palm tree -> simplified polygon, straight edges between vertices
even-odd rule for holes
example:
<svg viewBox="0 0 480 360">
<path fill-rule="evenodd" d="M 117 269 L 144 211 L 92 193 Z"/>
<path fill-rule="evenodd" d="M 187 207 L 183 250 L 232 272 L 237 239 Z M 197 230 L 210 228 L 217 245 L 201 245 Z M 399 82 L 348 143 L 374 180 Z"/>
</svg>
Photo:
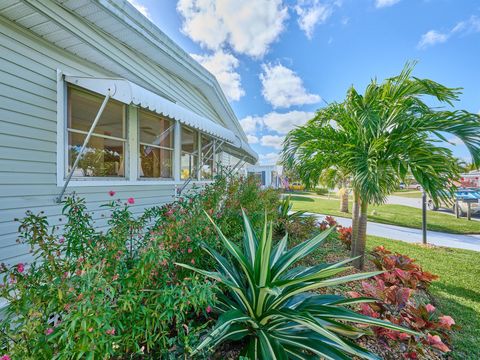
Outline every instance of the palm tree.
<svg viewBox="0 0 480 360">
<path fill-rule="evenodd" d="M 445 133 L 456 136 L 467 146 L 475 166 L 480 165 L 480 115 L 460 110 L 447 110 L 429 107 L 424 101 L 425 96 L 444 104 L 453 105 L 461 93 L 459 88 L 448 88 L 436 82 L 411 76 L 415 63 L 407 63 L 400 75 L 387 79 L 381 83 L 372 80 L 362 96 L 352 87 L 348 90 L 346 98 L 342 103 L 333 103 L 318 111 L 315 117 L 304 125 L 293 130 L 286 137 L 281 159 L 287 168 L 295 169 L 307 186 L 317 182 L 322 171 L 333 166 L 339 166 L 350 173 L 353 192 L 353 208 L 352 212 L 353 232 L 352 254 L 359 257 L 355 264 L 359 268 L 363 267 L 365 248 L 368 204 L 383 204 L 387 195 L 394 191 L 409 171 L 436 204 L 440 199 L 447 200 L 454 190 L 449 184 L 460 175 L 458 164 L 451 151 L 442 145 L 441 141 L 446 141 Z"/>
<path fill-rule="evenodd" d="M 349 212 L 348 208 L 349 208 L 348 204 L 349 200 L 348 187 L 347 189 L 349 179 L 348 172 L 344 169 L 337 166 L 333 166 L 322 171 L 319 179 L 319 183 L 329 189 L 332 189 L 338 186 L 340 195 L 340 211 L 347 213 Z"/>
</svg>

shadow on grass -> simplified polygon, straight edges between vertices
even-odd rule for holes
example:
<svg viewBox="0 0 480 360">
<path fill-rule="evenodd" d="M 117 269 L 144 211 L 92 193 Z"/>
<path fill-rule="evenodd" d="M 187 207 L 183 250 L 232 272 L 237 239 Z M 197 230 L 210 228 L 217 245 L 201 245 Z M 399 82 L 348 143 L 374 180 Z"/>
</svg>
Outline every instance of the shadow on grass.
<svg viewBox="0 0 480 360">
<path fill-rule="evenodd" d="M 435 282 L 435 287 L 441 290 L 454 295 L 471 301 L 476 302 L 480 301 L 480 293 L 463 287 L 448 284 L 437 282 L 436 284 Z"/>
<path fill-rule="evenodd" d="M 450 340 L 451 349 L 452 351 L 450 354 L 453 359 L 480 359 L 480 318 L 475 310 L 468 306 L 452 299 L 441 295 L 435 292 L 435 290 L 431 289 L 435 300 L 441 304 L 440 310 L 443 314 L 452 316 L 460 328 L 452 333 Z M 443 284 L 437 284 L 434 286 L 443 290 Z"/>
<path fill-rule="evenodd" d="M 311 198 L 303 196 L 299 196 L 291 195 L 291 200 L 302 202 L 314 202 L 315 200 Z"/>
</svg>

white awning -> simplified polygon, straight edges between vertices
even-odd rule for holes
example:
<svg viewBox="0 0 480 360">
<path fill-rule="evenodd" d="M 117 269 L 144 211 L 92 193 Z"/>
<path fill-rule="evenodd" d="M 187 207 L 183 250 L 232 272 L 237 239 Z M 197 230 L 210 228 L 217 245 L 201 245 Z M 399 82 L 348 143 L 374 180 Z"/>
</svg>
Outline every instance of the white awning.
<svg viewBox="0 0 480 360">
<path fill-rule="evenodd" d="M 112 98 L 126 104 L 133 104 L 165 116 L 178 121 L 183 124 L 226 141 L 236 147 L 243 148 L 242 143 L 232 131 L 218 124 L 213 121 L 179 105 L 161 96 L 124 79 L 102 78 L 75 76 L 65 76 L 65 81 L 99 94 L 106 95 L 109 91 Z M 249 149 L 248 153 L 251 157 L 253 151 Z"/>
</svg>

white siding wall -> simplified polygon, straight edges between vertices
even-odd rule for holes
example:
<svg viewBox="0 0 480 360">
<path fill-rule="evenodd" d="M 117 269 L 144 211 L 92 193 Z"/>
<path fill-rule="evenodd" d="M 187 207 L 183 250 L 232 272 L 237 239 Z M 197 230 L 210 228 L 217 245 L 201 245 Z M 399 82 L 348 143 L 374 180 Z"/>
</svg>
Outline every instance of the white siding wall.
<svg viewBox="0 0 480 360">
<path fill-rule="evenodd" d="M 27 245 L 16 244 L 18 224 L 12 219 L 23 217 L 27 209 L 36 212 L 45 211 L 53 225 L 62 224 L 60 219 L 61 207 L 53 201 L 61 189 L 56 184 L 56 148 L 57 68 L 67 71 L 95 76 L 116 76 L 107 71 L 52 46 L 19 28 L 0 16 L 0 262 L 13 263 L 29 260 Z M 74 191 L 87 199 L 89 208 L 92 212 L 98 227 L 105 226 L 104 210 L 98 206 L 110 200 L 107 191 L 114 190 L 120 198 L 134 197 L 136 201 L 132 209 L 139 215 L 145 207 L 172 201 L 174 192 L 174 185 L 142 185 L 79 187 L 70 186 L 67 192 Z M 180 103 L 204 114 L 213 115 L 214 111 L 209 109 L 208 102 L 196 89 L 165 73 L 167 85 L 162 90 L 174 98 L 179 98 Z"/>
</svg>

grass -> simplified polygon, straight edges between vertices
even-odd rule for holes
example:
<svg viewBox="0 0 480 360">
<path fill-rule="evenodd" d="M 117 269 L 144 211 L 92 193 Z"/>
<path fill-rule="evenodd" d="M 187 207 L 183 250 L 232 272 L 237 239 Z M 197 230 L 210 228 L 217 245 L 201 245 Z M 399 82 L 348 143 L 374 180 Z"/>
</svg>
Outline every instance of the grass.
<svg viewBox="0 0 480 360">
<path fill-rule="evenodd" d="M 421 209 L 400 205 L 393 205 L 388 204 L 377 206 L 369 206 L 368 217 L 369 221 L 420 229 L 422 226 L 422 216 Z M 429 211 L 427 215 L 427 227 L 429 230 L 461 234 L 476 234 L 480 233 L 480 222 L 476 221 L 469 221 L 463 218 L 457 219 L 451 215 L 438 212 Z M 339 200 L 314 197 L 297 196 L 292 195 L 291 199 L 293 203 L 293 210 L 301 210 L 329 215 L 345 217 L 350 217 L 350 215 L 339 211 Z"/>
<path fill-rule="evenodd" d="M 439 247 L 430 248 L 398 241 L 369 236 L 367 246 L 370 250 L 379 245 L 384 245 L 387 249 L 407 255 L 417 260 L 424 270 L 439 275 L 439 279 L 431 284 L 430 290 L 437 302 L 436 305 L 442 313 L 452 316 L 461 329 L 454 333 L 452 340 L 454 350 L 452 354 L 455 359 L 480 359 L 480 281 L 480 265 L 479 261 L 480 253 L 472 251 Z"/>
<path fill-rule="evenodd" d="M 409 198 L 422 198 L 422 192 L 414 190 L 400 190 L 395 192 L 391 195 L 398 196 Z"/>
</svg>

